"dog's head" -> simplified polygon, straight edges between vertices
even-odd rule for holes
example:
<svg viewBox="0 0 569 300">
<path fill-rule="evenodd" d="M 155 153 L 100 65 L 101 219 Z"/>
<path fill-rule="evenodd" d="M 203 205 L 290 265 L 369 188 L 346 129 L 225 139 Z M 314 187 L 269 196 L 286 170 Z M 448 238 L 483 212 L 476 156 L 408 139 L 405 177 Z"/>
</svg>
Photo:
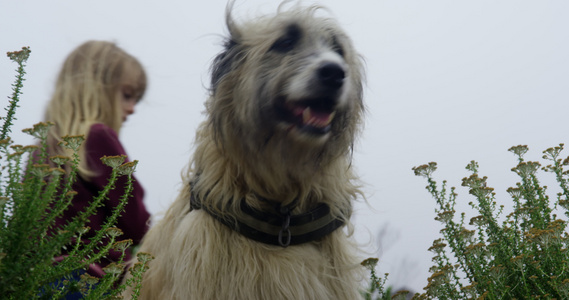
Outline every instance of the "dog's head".
<svg viewBox="0 0 569 300">
<path fill-rule="evenodd" d="M 230 33 L 223 50 L 215 59 L 212 67 L 211 96 L 207 104 L 210 121 L 214 128 L 219 143 L 226 146 L 230 139 L 234 144 L 227 148 L 234 150 L 238 143 L 250 154 L 277 147 L 284 153 L 297 152 L 320 157 L 330 155 L 338 157 L 350 150 L 360 124 L 364 108 L 362 101 L 362 71 L 361 59 L 355 51 L 349 38 L 332 19 L 316 16 L 322 11 L 319 7 L 280 9 L 276 15 L 238 24 L 232 19 L 230 6 L 227 13 L 227 25 Z"/>
</svg>

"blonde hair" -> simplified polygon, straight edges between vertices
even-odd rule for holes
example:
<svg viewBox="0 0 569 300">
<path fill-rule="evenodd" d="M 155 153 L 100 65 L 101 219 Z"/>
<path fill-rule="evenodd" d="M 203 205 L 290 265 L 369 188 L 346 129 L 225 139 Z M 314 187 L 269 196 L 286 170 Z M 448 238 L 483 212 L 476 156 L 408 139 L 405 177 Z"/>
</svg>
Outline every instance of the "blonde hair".
<svg viewBox="0 0 569 300">
<path fill-rule="evenodd" d="M 88 41 L 81 45 L 68 55 L 58 76 L 54 92 L 46 109 L 45 120 L 56 124 L 52 127 L 48 136 L 49 154 L 54 155 L 68 155 L 67 151 L 58 145 L 64 135 L 84 135 L 87 140 L 90 127 L 96 123 L 102 123 L 119 132 L 123 122 L 122 115 L 121 101 L 117 97 L 117 93 L 126 78 L 135 78 L 137 102 L 143 96 L 147 84 L 145 71 L 138 60 L 121 49 L 113 43 L 104 41 Z M 85 147 L 81 147 L 79 151 L 80 164 L 79 173 L 85 180 L 94 175 L 87 165 L 85 157 Z"/>
</svg>

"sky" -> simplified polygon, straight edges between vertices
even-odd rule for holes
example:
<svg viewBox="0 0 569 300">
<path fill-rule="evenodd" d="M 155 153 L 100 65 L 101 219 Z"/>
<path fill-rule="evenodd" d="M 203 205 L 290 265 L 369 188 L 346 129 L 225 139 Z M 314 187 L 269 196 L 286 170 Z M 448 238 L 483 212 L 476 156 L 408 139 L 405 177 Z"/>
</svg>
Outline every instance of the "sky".
<svg viewBox="0 0 569 300">
<path fill-rule="evenodd" d="M 439 235 L 440 225 L 435 219 L 435 203 L 424 188 L 427 181 L 413 175 L 411 168 L 434 160 L 440 166 L 434 178 L 457 187 L 459 211 L 469 212 L 468 202 L 472 200 L 460 179 L 470 174 L 463 168 L 473 159 L 480 163 L 480 172 L 496 190 L 498 201 L 508 207 L 511 203 L 505 190 L 518 181 L 511 171 L 517 160 L 507 149 L 518 144 L 530 145 L 527 160 L 539 160 L 544 149 L 567 142 L 567 117 L 569 110 L 569 0 L 351 0 L 303 1 L 326 6 L 352 39 L 357 50 L 365 59 L 367 82 L 365 87 L 366 121 L 363 134 L 356 145 L 353 164 L 363 183 L 367 201 L 358 201 L 353 218 L 357 240 L 367 252 L 361 255 L 380 258 L 380 273 L 390 272 L 389 284 L 419 292 L 426 285 L 432 255 L 427 250 Z M 0 95 L 10 96 L 16 67 L 3 53 L 29 46 L 32 50 L 13 136 L 18 144 L 32 144 L 33 140 L 18 132 L 42 120 L 46 103 L 52 93 L 57 73 L 65 57 L 79 44 L 92 39 L 113 41 L 140 60 L 147 70 L 149 86 L 145 97 L 124 125 L 120 137 L 131 159 L 139 160 L 136 176 L 146 189 L 146 206 L 158 218 L 174 199 L 181 184 L 180 174 L 191 156 L 195 130 L 202 120 L 212 58 L 221 50 L 222 38 L 226 32 L 224 24 L 225 1 L 138 0 L 102 1 L 40 0 L 14 1 L 0 0 Z M 275 12 L 278 0 L 237 0 L 235 15 L 239 20 Z M 4 108 L 8 100 L 1 96 L 0 105 Z M 541 174 L 546 183 L 551 175 Z"/>
</svg>

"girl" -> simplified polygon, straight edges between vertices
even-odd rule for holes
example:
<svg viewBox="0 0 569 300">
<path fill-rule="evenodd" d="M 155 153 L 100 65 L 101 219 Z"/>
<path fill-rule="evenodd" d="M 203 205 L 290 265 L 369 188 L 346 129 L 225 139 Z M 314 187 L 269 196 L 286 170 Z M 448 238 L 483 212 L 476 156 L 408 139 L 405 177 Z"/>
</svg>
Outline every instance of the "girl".
<svg viewBox="0 0 569 300">
<path fill-rule="evenodd" d="M 134 111 L 134 107 L 142 97 L 146 88 L 146 74 L 139 61 L 112 43 L 103 41 L 88 41 L 77 48 L 66 58 L 57 80 L 54 93 L 48 105 L 44 120 L 55 123 L 50 130 L 48 138 L 48 151 L 50 155 L 69 155 L 59 144 L 63 135 L 84 135 L 86 139 L 79 151 L 80 162 L 77 180 L 73 187 L 77 193 L 70 206 L 56 222 L 57 227 L 65 224 L 80 212 L 84 210 L 107 183 L 112 169 L 101 162 L 100 158 L 104 156 L 127 155 L 118 138 L 118 134 L 123 123 Z M 143 202 L 144 190 L 135 180 L 132 195 L 116 225 L 124 233 L 120 239 L 133 239 L 134 245 L 138 244 L 148 228 L 149 214 Z M 88 225 L 91 229 L 82 238 L 87 244 L 104 223 L 123 194 L 126 179 L 123 175 L 108 196 L 108 200 L 104 201 L 105 206 L 98 208 L 97 213 L 91 216 Z M 119 260 L 120 252 L 111 251 L 107 257 L 96 265 L 92 265 L 88 271 L 91 275 L 101 277 L 105 274 L 101 269 L 110 263 Z M 130 259 L 131 253 L 127 250 L 125 261 Z"/>
</svg>

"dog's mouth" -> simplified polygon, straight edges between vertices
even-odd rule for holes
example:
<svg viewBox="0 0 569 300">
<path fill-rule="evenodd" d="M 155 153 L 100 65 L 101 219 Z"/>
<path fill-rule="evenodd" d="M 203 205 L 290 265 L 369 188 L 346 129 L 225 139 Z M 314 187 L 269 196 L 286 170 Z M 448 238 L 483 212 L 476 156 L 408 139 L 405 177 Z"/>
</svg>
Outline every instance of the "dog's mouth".
<svg viewBox="0 0 569 300">
<path fill-rule="evenodd" d="M 330 132 L 332 122 L 336 114 L 335 107 L 336 100 L 328 98 L 314 98 L 292 101 L 283 101 L 277 108 L 278 115 L 282 121 L 289 123 L 304 132 L 316 135 L 323 135 Z"/>
</svg>

